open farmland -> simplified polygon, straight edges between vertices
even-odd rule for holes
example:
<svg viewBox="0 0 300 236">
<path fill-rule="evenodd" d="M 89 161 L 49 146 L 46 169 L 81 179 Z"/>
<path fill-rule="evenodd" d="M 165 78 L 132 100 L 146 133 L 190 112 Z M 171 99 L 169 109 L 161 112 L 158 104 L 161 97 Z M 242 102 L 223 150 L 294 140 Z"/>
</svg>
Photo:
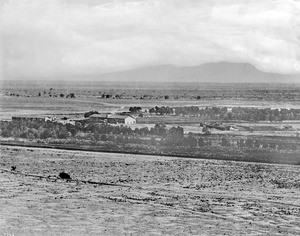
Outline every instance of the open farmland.
<svg viewBox="0 0 300 236">
<path fill-rule="evenodd" d="M 143 234 L 150 235 L 166 234 L 173 235 L 213 235 L 217 234 L 234 235 L 268 235 L 300 235 L 300 175 L 298 166 L 261 164 L 162 157 L 118 154 L 96 153 L 43 149 L 2 147 L 0 163 L 1 199 L 1 215 L 0 228 L 3 233 L 18 235 L 80 235 L 84 234 L 95 235 L 115 235 L 128 234 L 139 235 Z M 73 179 L 115 184 L 115 186 L 71 182 L 67 182 L 54 178 L 62 170 L 68 172 Z M 20 174 L 24 173 L 34 174 L 52 178 L 39 178 Z M 7 172 L 11 165 L 17 165 L 16 173 Z"/>
<path fill-rule="evenodd" d="M 9 235 L 179 235 L 300 235 L 300 194 L 299 139 L 300 127 L 296 112 L 289 112 L 286 119 L 277 119 L 283 116 L 279 112 L 271 122 L 269 110 L 274 108 L 299 109 L 299 86 L 236 85 L 232 87 L 225 85 L 208 85 L 202 87 L 186 84 L 181 87 L 152 86 L 140 85 L 102 83 L 62 85 L 57 82 L 43 85 L 35 84 L 3 86 L 0 93 L 1 146 L 0 151 L 0 232 Z M 149 109 L 160 106 L 179 107 L 188 110 L 190 106 L 206 109 L 216 107 L 216 111 L 226 108 L 226 116 L 235 107 L 253 108 L 249 113 L 254 113 L 260 109 L 266 109 L 268 115 L 259 120 L 228 119 L 209 114 L 203 115 L 189 113 L 176 115 L 151 113 Z M 82 118 L 91 111 L 117 113 L 128 112 L 131 107 L 140 107 L 140 112 L 130 114 L 136 123 L 127 124 L 99 122 L 67 124 L 55 122 L 64 119 Z M 54 117 L 53 121 L 35 121 L 30 118 L 44 115 Z M 69 173 L 73 179 L 67 182 L 57 176 L 62 171 Z M 30 120 L 12 120 L 12 116 L 28 115 Z M 296 164 L 284 165 L 253 163 L 254 159 L 259 162 Z M 248 162 L 233 162 L 224 160 L 242 160 Z M 218 125 L 229 126 L 224 131 Z M 16 171 L 11 171 L 11 166 L 16 166 Z M 206 124 L 212 126 L 207 130 Z"/>
<path fill-rule="evenodd" d="M 98 100 L 92 101 L 81 99 L 70 99 L 42 97 L 40 98 L 24 97 L 20 97 L 2 96 L 0 99 L 0 119 L 11 119 L 12 116 L 19 115 L 66 115 L 74 113 L 78 113 L 82 116 L 84 112 L 91 110 L 98 110 L 102 112 L 110 112 L 121 107 L 120 105 L 112 104 L 105 103 Z"/>
</svg>

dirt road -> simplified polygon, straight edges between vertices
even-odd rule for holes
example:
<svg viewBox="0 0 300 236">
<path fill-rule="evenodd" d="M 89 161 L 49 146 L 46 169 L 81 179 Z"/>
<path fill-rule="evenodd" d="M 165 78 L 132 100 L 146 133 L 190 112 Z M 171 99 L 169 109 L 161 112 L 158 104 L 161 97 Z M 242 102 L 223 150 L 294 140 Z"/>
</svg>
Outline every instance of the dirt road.
<svg viewBox="0 0 300 236">
<path fill-rule="evenodd" d="M 0 171 L 0 235 L 146 235 L 300 235 L 300 166 L 295 166 L 200 160 L 123 154 L 81 152 L 60 150 L 7 147 L 0 148 L 0 168 L 8 171 L 13 164 L 17 167 L 15 172 Z M 62 171 L 66 171 L 74 179 L 96 181 L 131 186 L 104 186 L 79 182 L 69 182 L 55 178 Z M 19 173 L 40 175 L 50 178 L 42 178 L 20 175 Z"/>
</svg>

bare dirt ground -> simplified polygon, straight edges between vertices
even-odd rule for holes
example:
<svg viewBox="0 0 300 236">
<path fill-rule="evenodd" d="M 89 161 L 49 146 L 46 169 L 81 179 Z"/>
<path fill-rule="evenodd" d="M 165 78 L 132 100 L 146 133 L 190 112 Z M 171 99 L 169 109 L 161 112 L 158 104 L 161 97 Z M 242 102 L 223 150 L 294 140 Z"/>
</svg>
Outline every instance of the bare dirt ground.
<svg viewBox="0 0 300 236">
<path fill-rule="evenodd" d="M 300 235 L 300 166 L 276 165 L 221 161 L 215 161 L 135 155 L 99 153 L 11 147 L 2 146 L 0 150 L 0 204 L 1 208 L 0 219 L 0 235 L 163 235 Z M 27 173 L 45 176 L 56 176 L 63 170 L 70 174 L 73 179 L 97 181 L 116 184 L 116 186 L 109 186 L 66 181 L 54 178 L 40 178 L 19 174 Z M 13 165 L 17 167 L 15 173 L 5 171 Z"/>
</svg>

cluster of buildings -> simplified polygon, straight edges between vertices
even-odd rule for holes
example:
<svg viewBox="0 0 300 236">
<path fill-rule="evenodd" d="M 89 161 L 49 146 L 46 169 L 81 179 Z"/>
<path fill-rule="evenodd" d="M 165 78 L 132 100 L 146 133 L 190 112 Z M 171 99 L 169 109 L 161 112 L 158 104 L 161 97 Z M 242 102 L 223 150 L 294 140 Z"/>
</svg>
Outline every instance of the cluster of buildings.
<svg viewBox="0 0 300 236">
<path fill-rule="evenodd" d="M 87 119 L 91 122 L 89 123 L 101 123 L 120 124 L 126 124 L 124 125 L 136 124 L 136 118 L 132 117 L 134 116 L 127 115 L 109 114 L 94 114 L 89 117 L 85 119 Z"/>
<path fill-rule="evenodd" d="M 13 116 L 12 119 L 14 121 L 22 121 L 41 122 L 45 122 L 49 121 L 54 123 L 69 124 L 76 125 L 76 123 L 86 124 L 97 123 L 119 124 L 127 125 L 136 124 L 136 118 L 132 116 L 128 115 L 110 114 L 93 114 L 88 117 L 82 117 L 78 118 L 78 117 L 74 118 L 62 117 L 61 118 L 48 116 Z"/>
</svg>

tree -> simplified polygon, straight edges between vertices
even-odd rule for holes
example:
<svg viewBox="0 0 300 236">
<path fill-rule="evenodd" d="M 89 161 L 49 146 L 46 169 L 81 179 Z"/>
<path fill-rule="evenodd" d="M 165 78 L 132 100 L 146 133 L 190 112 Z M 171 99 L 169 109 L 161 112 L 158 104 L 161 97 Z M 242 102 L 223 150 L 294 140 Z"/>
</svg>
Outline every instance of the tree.
<svg viewBox="0 0 300 236">
<path fill-rule="evenodd" d="M 71 135 L 74 137 L 77 133 L 77 129 L 73 127 L 73 128 L 70 129 Z"/>
<path fill-rule="evenodd" d="M 42 139 L 46 139 L 51 137 L 51 134 L 48 129 L 46 129 L 40 134 L 40 138 Z"/>
<path fill-rule="evenodd" d="M 108 141 L 115 142 L 116 140 L 114 135 L 109 135 L 107 138 Z"/>
<path fill-rule="evenodd" d="M 231 120 L 232 118 L 233 120 L 234 114 L 233 112 L 232 112 L 228 112 L 227 115 L 227 119 Z"/>
<path fill-rule="evenodd" d="M 130 107 L 129 110 L 131 113 L 138 113 L 143 109 L 140 107 Z"/>
<path fill-rule="evenodd" d="M 289 150 L 293 150 L 293 151 L 297 150 L 297 145 L 295 143 L 291 143 L 288 147 Z"/>
<path fill-rule="evenodd" d="M 75 94 L 73 93 L 71 93 L 67 95 L 66 98 L 70 97 L 71 98 L 75 98 Z"/>
<path fill-rule="evenodd" d="M 245 146 L 248 148 L 253 148 L 253 140 L 248 138 L 245 143 Z"/>
<path fill-rule="evenodd" d="M 260 143 L 258 139 L 257 138 L 254 142 L 254 147 L 256 148 L 260 148 Z"/>
<path fill-rule="evenodd" d="M 205 145 L 210 146 L 212 146 L 212 141 L 213 140 L 210 139 L 206 140 L 206 141 Z"/>
<path fill-rule="evenodd" d="M 123 141 L 125 142 L 123 143 L 129 143 L 130 141 L 130 139 L 128 135 L 125 136 Z"/>
<path fill-rule="evenodd" d="M 244 139 L 241 138 L 241 139 L 237 141 L 237 146 L 241 148 L 244 147 L 245 147 L 245 143 Z"/>
<path fill-rule="evenodd" d="M 225 147 L 231 146 L 230 145 L 230 141 L 227 137 L 223 137 L 222 140 L 221 145 Z"/>
<path fill-rule="evenodd" d="M 122 136 L 117 136 L 116 141 L 118 143 L 123 143 L 123 139 Z"/>
<path fill-rule="evenodd" d="M 180 145 L 182 141 L 183 135 L 183 128 L 178 126 L 179 127 L 173 127 L 167 131 L 166 140 L 167 144 L 170 145 Z"/>
<path fill-rule="evenodd" d="M 27 133 L 25 132 L 21 134 L 20 137 L 21 138 L 25 138 L 26 140 L 27 136 Z"/>
<path fill-rule="evenodd" d="M 147 136 L 148 135 L 150 131 L 149 131 L 148 127 L 144 127 L 140 129 L 140 135 L 143 136 Z"/>
<path fill-rule="evenodd" d="M 151 137 L 151 145 L 156 145 L 156 139 L 153 137 Z"/>
<path fill-rule="evenodd" d="M 28 138 L 30 140 L 36 139 L 35 138 L 35 137 L 33 133 L 28 133 L 27 139 Z"/>
<path fill-rule="evenodd" d="M 198 145 L 199 147 L 204 146 L 204 139 L 202 137 L 198 139 Z"/>
<path fill-rule="evenodd" d="M 189 145 L 188 140 L 187 136 L 186 138 L 185 136 L 182 140 L 182 145 L 184 146 L 188 146 Z"/>
<path fill-rule="evenodd" d="M 69 133 L 65 130 L 59 130 L 57 133 L 57 138 L 60 139 L 65 139 L 69 137 Z"/>
<path fill-rule="evenodd" d="M 102 134 L 100 138 L 102 142 L 103 141 L 107 141 L 107 136 L 108 135 Z"/>
<path fill-rule="evenodd" d="M 165 135 L 167 130 L 166 131 L 166 126 L 162 124 L 155 124 L 154 128 L 151 128 L 151 134 L 159 136 L 163 136 Z"/>
<path fill-rule="evenodd" d="M 156 112 L 155 108 L 150 108 L 149 111 L 149 113 L 155 113 Z"/>
<path fill-rule="evenodd" d="M 190 135 L 189 135 L 187 139 L 188 145 L 189 147 L 193 148 L 197 146 L 197 140 L 194 136 Z"/>
<path fill-rule="evenodd" d="M 100 139 L 100 135 L 97 131 L 95 132 L 94 133 L 94 137 L 96 141 L 99 141 Z"/>
<path fill-rule="evenodd" d="M 11 131 L 10 130 L 6 128 L 7 129 L 2 130 L 1 135 L 1 136 L 6 137 L 10 137 L 11 135 Z"/>
</svg>

